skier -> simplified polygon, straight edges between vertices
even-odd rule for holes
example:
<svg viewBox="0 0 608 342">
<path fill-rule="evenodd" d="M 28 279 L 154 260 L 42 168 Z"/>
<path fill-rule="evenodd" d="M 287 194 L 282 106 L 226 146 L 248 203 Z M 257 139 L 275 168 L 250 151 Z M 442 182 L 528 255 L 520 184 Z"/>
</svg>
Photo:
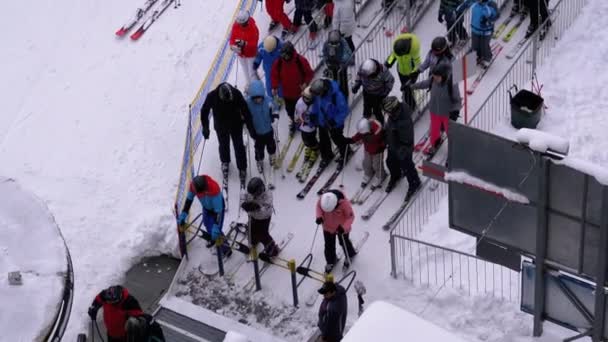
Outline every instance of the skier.
<svg viewBox="0 0 608 342">
<path fill-rule="evenodd" d="M 548 7 L 548 0 L 524 0 L 526 6 L 529 11 L 530 15 L 530 24 L 527 29 L 525 36 L 525 38 L 528 38 L 538 29 L 539 25 L 543 25 L 547 20 L 547 23 L 542 27 L 543 31 L 546 31 L 552 24 L 549 18 Z M 540 34 L 544 37 L 544 32 Z"/>
<path fill-rule="evenodd" d="M 317 7 L 320 8 L 324 5 L 323 9 L 324 11 L 325 17 L 323 23 L 323 28 L 327 29 L 331 27 L 332 26 L 334 9 L 334 5 L 333 0 L 318 0 L 318 4 Z"/>
<path fill-rule="evenodd" d="M 349 114 L 349 109 L 346 100 L 337 83 L 329 79 L 324 78 L 313 81 L 310 87 L 310 92 L 315 98 L 311 113 L 311 117 L 312 121 L 319 129 L 320 150 L 322 159 L 319 167 L 326 167 L 334 157 L 331 146 L 331 140 L 336 144 L 341 157 L 337 159 L 338 167 L 342 167 L 344 160 L 352 155 L 352 151 L 349 149 L 343 134 L 344 125 L 346 118 Z"/>
<path fill-rule="evenodd" d="M 255 156 L 258 172 L 263 175 L 264 171 L 263 163 L 264 157 L 264 149 L 266 149 L 269 155 L 269 163 L 272 168 L 275 164 L 276 158 L 276 142 L 274 136 L 273 123 L 275 119 L 278 119 L 278 114 L 273 114 L 273 103 L 270 97 L 265 94 L 263 82 L 259 80 L 253 80 L 250 84 L 246 100 L 252 119 L 254 130 L 252 133 L 255 141 Z"/>
<path fill-rule="evenodd" d="M 492 60 L 492 53 L 490 45 L 494 30 L 494 25 L 499 16 L 498 8 L 494 0 L 466 0 L 457 9 L 458 15 L 462 14 L 466 8 L 471 7 L 471 23 L 472 45 L 472 49 L 476 51 L 477 57 L 477 62 L 479 66 L 485 69 L 489 66 Z"/>
<path fill-rule="evenodd" d="M 241 205 L 242 209 L 246 211 L 250 219 L 250 231 L 251 241 L 250 241 L 252 248 L 261 242 L 264 246 L 264 253 L 271 257 L 275 257 L 280 252 L 274 240 L 269 233 L 269 228 L 272 214 L 274 210 L 273 203 L 273 196 L 271 191 L 267 189 L 262 179 L 258 177 L 254 177 L 249 180 L 247 187 L 247 193 L 245 193 L 243 201 Z"/>
<path fill-rule="evenodd" d="M 357 129 L 357 133 L 351 137 L 346 139 L 350 144 L 354 143 L 363 142 L 365 151 L 363 161 L 364 176 L 361 187 L 365 187 L 373 178 L 372 188 L 379 188 L 387 175 L 383 164 L 384 162 L 383 153 L 386 147 L 382 125 L 376 120 L 363 118 L 358 122 Z"/>
<path fill-rule="evenodd" d="M 311 114 L 312 106 L 314 102 L 314 98 L 310 91 L 310 87 L 306 87 L 296 105 L 295 116 L 295 121 L 298 126 L 302 136 L 302 140 L 305 146 L 304 157 L 304 163 L 311 162 L 313 163 L 317 160 L 319 151 L 319 143 L 317 137 L 317 128 L 313 123 L 311 119 Z"/>
<path fill-rule="evenodd" d="M 125 327 L 127 339 L 125 340 L 128 342 L 165 342 L 164 334 L 160 325 L 150 314 L 144 314 L 137 317 L 129 317 L 126 322 Z"/>
<path fill-rule="evenodd" d="M 297 53 L 292 43 L 288 41 L 284 43 L 280 53 L 281 58 L 274 62 L 271 73 L 272 92 L 274 96 L 278 96 L 278 90 L 281 86 L 283 93 L 283 98 L 285 102 L 285 108 L 291 122 L 289 128 L 291 135 L 295 134 L 296 128 L 294 121 L 295 106 L 300 96 L 302 91 L 312 80 L 314 73 L 307 59 L 303 56 Z"/>
<path fill-rule="evenodd" d="M 351 60 L 352 52 L 344 38 L 342 38 L 340 31 L 334 30 L 329 32 L 327 41 L 324 43 L 322 55 L 323 62 L 327 69 L 325 70 L 327 77 L 328 77 L 338 82 L 341 90 L 346 98 L 347 100 L 349 95 L 348 90 L 348 65 Z"/>
<path fill-rule="evenodd" d="M 96 296 L 88 310 L 88 314 L 92 321 L 96 321 L 97 314 L 99 309 L 103 307 L 103 318 L 107 332 L 107 342 L 126 342 L 126 335 L 125 324 L 128 318 L 132 316 L 141 316 L 143 312 L 136 298 L 129 294 L 127 289 L 119 285 L 115 285 L 103 290 Z"/>
<path fill-rule="evenodd" d="M 258 47 L 257 53 L 253 63 L 253 67 L 256 72 L 261 64 L 263 67 L 265 78 L 265 83 L 268 96 L 272 97 L 271 69 L 274 62 L 280 58 L 280 53 L 283 43 L 277 36 L 268 35 Z M 279 86 L 278 92 L 278 96 L 282 98 L 282 90 Z"/>
<path fill-rule="evenodd" d="M 340 190 L 332 189 L 322 194 L 317 203 L 316 208 L 316 225 L 323 225 L 324 243 L 325 241 L 324 252 L 326 262 L 325 273 L 330 273 L 337 262 L 336 249 L 335 247 L 336 237 L 345 254 L 349 257 L 344 260 L 343 267 L 346 268 L 350 267 L 349 260 L 356 256 L 357 252 L 354 247 L 349 237 L 354 219 L 354 214 L 351 203 Z"/>
<path fill-rule="evenodd" d="M 449 45 L 454 48 L 458 45 L 463 46 L 465 45 L 469 38 L 465 28 L 464 27 L 464 16 L 460 15 L 455 10 L 462 4 L 463 0 L 441 0 L 439 8 L 438 19 L 439 23 L 445 22 L 448 33 Z"/>
<path fill-rule="evenodd" d="M 241 186 L 245 186 L 247 171 L 247 163 L 246 152 L 243 140 L 243 124 L 245 124 L 250 132 L 254 132 L 251 115 L 246 102 L 241 92 L 226 82 L 220 84 L 217 88 L 208 93 L 201 110 L 202 131 L 204 139 L 209 139 L 210 130 L 209 117 L 209 112 L 213 111 L 214 128 L 218 138 L 218 145 L 222 171 L 224 178 L 228 178 L 230 158 L 230 140 L 232 140 Z"/>
<path fill-rule="evenodd" d="M 453 62 L 455 58 L 451 51 L 446 38 L 442 36 L 437 36 L 439 37 L 434 38 L 432 42 L 430 51 L 427 54 L 425 59 L 419 68 L 420 72 L 423 72 L 428 69 L 432 71 L 439 64 L 446 64 L 451 67 Z"/>
<path fill-rule="evenodd" d="M 391 192 L 404 174 L 409 184 L 405 200 L 409 200 L 413 194 L 417 191 L 421 183 L 419 176 L 412 158 L 414 141 L 414 136 L 413 123 L 411 118 L 412 110 L 402 103 L 394 96 L 389 96 L 383 102 L 383 111 L 389 115 L 385 124 L 385 136 L 387 147 L 387 158 L 386 163 L 390 174 L 390 178 L 386 190 L 387 194 Z"/>
<path fill-rule="evenodd" d="M 458 84 L 452 81 L 452 67 L 448 64 L 438 64 L 432 71 L 432 78 L 413 84 L 411 87 L 415 89 L 429 89 L 430 93 L 429 106 L 429 110 L 431 119 L 430 126 L 430 143 L 423 153 L 429 155 L 434 155 L 440 143 L 441 127 L 447 134 L 448 130 L 448 120 L 452 118 L 456 120 L 462 107 L 460 94 Z"/>
<path fill-rule="evenodd" d="M 208 249 L 214 245 L 216 240 L 224 234 L 222 233 L 225 211 L 225 204 L 224 197 L 218 184 L 213 178 L 207 175 L 200 175 L 193 178 L 189 186 L 187 197 L 182 210 L 178 218 L 178 224 L 181 226 L 185 225 L 189 212 L 195 196 L 199 199 L 203 210 L 202 222 L 205 227 L 207 232 L 211 237 L 207 244 Z M 225 242 L 222 246 L 221 250 L 225 258 L 232 256 L 232 250 Z"/>
<path fill-rule="evenodd" d="M 355 9 L 353 0 L 335 0 L 335 4 L 333 16 L 333 24 L 332 26 L 334 30 L 338 30 L 347 43 L 350 49 L 351 53 L 354 53 L 355 47 L 352 37 L 356 27 Z M 351 63 L 354 63 L 354 59 L 355 58 L 351 59 Z"/>
<path fill-rule="evenodd" d="M 383 98 L 386 98 L 391 91 L 395 82 L 394 78 L 389 70 L 375 59 L 367 59 L 360 67 L 352 89 L 353 94 L 357 93 L 359 88 L 363 87 L 363 117 L 369 119 L 372 115 L 381 123 L 385 122 L 381 111 Z"/>
<path fill-rule="evenodd" d="M 401 83 L 401 88 L 404 93 L 404 102 L 410 106 L 411 110 L 416 110 L 416 103 L 414 95 L 410 89 L 405 86 L 411 83 L 415 83 L 420 73 L 418 69 L 421 63 L 420 50 L 420 43 L 418 37 L 412 33 L 403 33 L 398 35 L 393 44 L 393 49 L 391 53 L 387 58 L 385 65 L 389 70 L 396 61 L 397 65 L 399 78 Z"/>
<path fill-rule="evenodd" d="M 238 59 L 244 72 L 247 84 L 257 75 L 253 67 L 254 59 L 256 55 L 259 36 L 259 31 L 254 19 L 249 14 L 247 11 L 242 10 L 238 12 L 232 28 L 229 41 L 230 47 L 238 55 Z"/>
<path fill-rule="evenodd" d="M 266 0 L 266 4 L 265 4 L 267 12 L 269 15 L 271 20 L 269 28 L 269 31 L 271 31 L 279 24 L 281 24 L 283 28 L 282 33 L 282 38 L 285 38 L 289 33 L 293 33 L 297 32 L 297 27 L 293 25 L 293 24 L 287 15 L 284 10 L 284 6 L 285 0 Z"/>
<path fill-rule="evenodd" d="M 318 26 L 312 15 L 312 11 L 314 6 L 314 0 L 295 0 L 295 9 L 293 23 L 296 27 L 302 26 L 302 18 L 309 27 L 309 39 L 312 41 L 316 39 L 317 34 L 318 30 Z"/>
<path fill-rule="evenodd" d="M 322 341 L 327 342 L 340 342 L 343 336 L 348 312 L 348 302 L 346 294 L 346 289 L 340 285 L 330 281 L 326 281 L 318 291 L 324 298 L 319 307 L 318 320 L 317 326 L 318 326 L 321 332 Z"/>
</svg>

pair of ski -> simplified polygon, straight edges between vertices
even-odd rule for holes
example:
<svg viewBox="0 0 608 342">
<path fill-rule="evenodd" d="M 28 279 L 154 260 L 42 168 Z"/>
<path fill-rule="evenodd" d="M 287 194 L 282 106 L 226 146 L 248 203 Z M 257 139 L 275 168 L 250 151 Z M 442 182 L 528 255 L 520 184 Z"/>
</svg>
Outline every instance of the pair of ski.
<svg viewBox="0 0 608 342">
<path fill-rule="evenodd" d="M 297 198 L 301 199 L 305 198 L 321 176 L 331 163 L 331 160 L 326 163 L 321 163 L 317 168 L 315 172 L 305 185 L 303 189 L 297 194 Z M 318 196 L 319 195 L 327 191 L 338 177 L 342 171 L 346 164 L 353 156 L 359 148 L 361 146 L 357 146 L 348 155 L 345 163 L 338 165 L 336 169 L 327 180 L 324 184 L 317 192 Z M 333 150 L 334 157 L 337 153 L 337 150 Z"/>
<path fill-rule="evenodd" d="M 248 256 L 250 250 L 249 246 L 245 243 L 248 237 L 248 228 L 247 224 L 238 222 L 232 222 L 230 230 L 225 236 L 225 240 L 231 249 L 234 249 Z M 198 271 L 202 274 L 208 277 L 213 277 L 219 274 L 219 267 L 218 269 L 216 258 L 212 258 L 207 260 L 209 264 L 205 265 L 201 264 L 198 267 Z M 230 278 L 234 275 L 246 260 L 246 258 L 242 258 L 237 264 L 233 266 L 231 271 L 224 274 Z M 207 241 L 211 241 L 211 237 L 208 232 L 201 231 L 201 238 Z M 237 257 L 229 257 L 223 256 L 225 265 Z M 213 245 L 208 247 L 212 249 L 211 254 L 217 256 L 216 252 L 217 248 Z M 273 226 L 272 224 L 268 230 L 272 230 Z"/>
<path fill-rule="evenodd" d="M 133 40 L 138 40 L 161 15 L 174 3 L 176 9 L 180 2 L 175 2 L 175 0 L 146 0 L 143 6 L 137 9 L 133 19 L 116 31 L 116 35 L 120 37 L 124 36 L 133 28 L 144 19 L 147 13 L 151 11 L 155 4 L 160 1 L 161 3 L 160 8 L 154 10 L 150 16 L 144 21 L 130 37 Z"/>
<path fill-rule="evenodd" d="M 514 26 L 510 29 L 507 32 L 502 39 L 504 43 L 508 43 L 523 24 L 525 20 L 527 15 L 524 13 L 511 12 L 511 13 L 499 26 L 494 33 L 492 39 L 498 39 L 507 28 L 512 21 L 518 16 L 518 19 Z"/>
<path fill-rule="evenodd" d="M 361 205 L 378 189 L 382 189 L 385 182 L 388 177 L 386 174 L 385 177 L 376 185 L 369 185 L 369 183 L 363 184 L 359 188 L 356 192 L 351 199 L 351 204 L 357 204 Z"/>
<path fill-rule="evenodd" d="M 300 181 L 298 182 L 304 183 L 306 180 L 318 158 L 318 154 L 316 154 L 314 158 L 305 158 L 300 169 L 296 174 L 296 178 Z M 287 172 L 293 172 L 297 165 L 298 160 L 303 153 L 305 153 L 306 149 L 305 145 L 301 142 L 298 147 L 287 168 Z"/>
<path fill-rule="evenodd" d="M 261 277 L 271 265 L 276 257 L 271 257 L 263 253 L 259 253 L 258 259 L 263 261 L 263 264 L 259 271 L 259 276 Z M 289 232 L 282 240 L 277 243 L 277 246 L 280 254 L 291 240 L 293 239 L 294 235 L 292 232 Z M 244 286 L 245 291 L 251 292 L 254 288 L 256 283 L 255 278 L 255 274 Z"/>
<path fill-rule="evenodd" d="M 360 253 L 361 249 L 368 239 L 369 239 L 370 233 L 366 231 L 362 234 L 364 235 L 352 244 L 357 254 Z M 310 294 L 305 301 L 306 306 L 310 307 L 314 305 L 320 295 L 317 290 L 317 288 L 315 288 L 313 293 Z M 336 259 L 336 264 L 341 260 L 345 260 L 344 249 L 341 247 L 337 254 Z M 342 266 L 342 272 L 345 273 L 352 267 L 353 263 L 356 259 L 355 257 L 350 260 L 350 265 L 347 267 Z M 340 280 L 335 278 L 338 274 L 335 271 L 335 263 L 333 268 L 330 273 L 333 275 L 336 282 Z M 338 240 L 341 237 L 337 236 Z"/>
<path fill-rule="evenodd" d="M 482 80 L 487 73 L 493 63 L 494 63 L 498 56 L 502 51 L 504 47 L 503 45 L 499 43 L 495 43 L 492 47 L 492 54 L 493 56 L 489 64 L 486 68 L 482 69 L 478 76 L 475 78 L 470 87 L 466 90 L 467 94 L 472 95 L 477 88 L 480 84 Z"/>
</svg>

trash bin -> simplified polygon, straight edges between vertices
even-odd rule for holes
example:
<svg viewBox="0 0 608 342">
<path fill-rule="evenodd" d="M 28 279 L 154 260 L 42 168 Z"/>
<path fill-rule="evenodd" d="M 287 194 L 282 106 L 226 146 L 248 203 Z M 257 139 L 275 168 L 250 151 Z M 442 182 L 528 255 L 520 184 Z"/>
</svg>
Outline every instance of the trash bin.
<svg viewBox="0 0 608 342">
<path fill-rule="evenodd" d="M 510 97 L 511 113 L 511 125 L 517 129 L 526 128 L 535 129 L 539 123 L 544 107 L 544 99 L 540 96 L 530 91 L 524 89 L 518 90 L 517 86 L 513 85 L 508 92 Z M 514 97 L 512 94 L 512 89 L 517 93 Z"/>
</svg>

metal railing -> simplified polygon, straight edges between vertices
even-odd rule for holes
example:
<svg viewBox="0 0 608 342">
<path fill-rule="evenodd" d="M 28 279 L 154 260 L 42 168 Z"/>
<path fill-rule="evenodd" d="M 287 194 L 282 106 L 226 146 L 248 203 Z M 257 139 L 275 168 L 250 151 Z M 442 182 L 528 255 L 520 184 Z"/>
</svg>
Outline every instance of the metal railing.
<svg viewBox="0 0 608 342">
<path fill-rule="evenodd" d="M 66 252 L 66 259 L 67 269 L 64 275 L 64 286 L 60 304 L 55 317 L 55 321 L 45 339 L 48 342 L 57 342 L 61 341 L 70 318 L 73 301 L 74 291 L 74 274 L 72 260 L 69 249 L 64 238 L 60 231 L 60 235 L 64 244 Z"/>
<path fill-rule="evenodd" d="M 391 258 L 391 275 L 395 278 L 402 278 L 414 285 L 433 287 L 438 289 L 449 287 L 458 290 L 461 294 L 471 296 L 487 296 L 512 302 L 518 303 L 520 298 L 520 277 L 518 272 L 485 260 L 474 255 L 398 235 L 392 234 L 390 238 Z"/>
<path fill-rule="evenodd" d="M 398 223 L 390 233 L 412 238 L 418 235 L 427 223 L 431 215 L 436 212 L 440 202 L 443 200 L 448 193 L 448 188 L 447 184 L 428 179 L 425 179 L 415 201 L 410 202 L 409 206 L 404 212 Z"/>
</svg>

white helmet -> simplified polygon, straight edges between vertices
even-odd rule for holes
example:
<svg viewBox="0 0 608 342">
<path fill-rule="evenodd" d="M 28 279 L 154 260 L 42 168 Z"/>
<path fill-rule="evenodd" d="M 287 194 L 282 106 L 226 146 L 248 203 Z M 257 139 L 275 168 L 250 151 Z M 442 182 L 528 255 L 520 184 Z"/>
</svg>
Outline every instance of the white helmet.
<svg viewBox="0 0 608 342">
<path fill-rule="evenodd" d="M 250 16 L 248 12 L 244 10 L 240 10 L 236 16 L 235 20 L 237 24 L 242 24 L 246 23 L 249 19 Z"/>
<path fill-rule="evenodd" d="M 320 202 L 321 209 L 325 212 L 330 212 L 334 210 L 337 206 L 338 202 L 338 199 L 335 193 L 334 193 L 330 191 L 329 192 L 325 192 L 321 197 Z"/>
<path fill-rule="evenodd" d="M 377 69 L 377 64 L 378 64 L 375 60 L 371 59 L 366 59 L 360 67 L 360 71 L 359 69 L 360 74 L 367 77 L 376 73 Z"/>
<path fill-rule="evenodd" d="M 269 53 L 274 51 L 276 49 L 277 45 L 277 40 L 278 40 L 275 36 L 269 35 L 271 36 L 268 36 L 264 39 L 263 44 L 264 50 Z"/>
<path fill-rule="evenodd" d="M 371 125 L 370 120 L 369 120 L 365 118 L 361 118 L 357 124 L 357 129 L 358 133 L 363 134 L 369 134 L 371 131 Z"/>
</svg>

